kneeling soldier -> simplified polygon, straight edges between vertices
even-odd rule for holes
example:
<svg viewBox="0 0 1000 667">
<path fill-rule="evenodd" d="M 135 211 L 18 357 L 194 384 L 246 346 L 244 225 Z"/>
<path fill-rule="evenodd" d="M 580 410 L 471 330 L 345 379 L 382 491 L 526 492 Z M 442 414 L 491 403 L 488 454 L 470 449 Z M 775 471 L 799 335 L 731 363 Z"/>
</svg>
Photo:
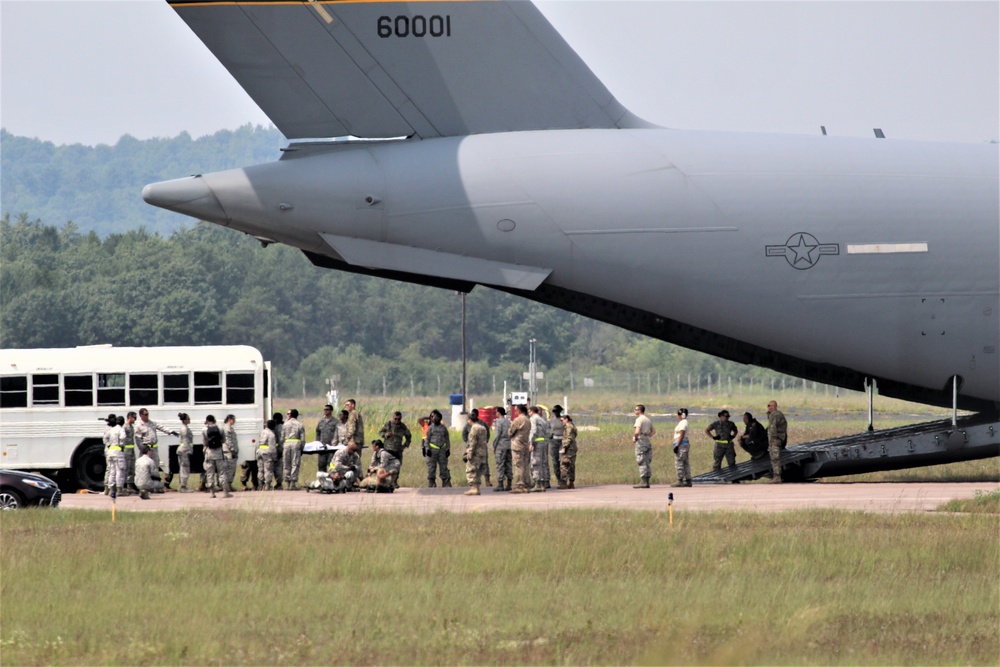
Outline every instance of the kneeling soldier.
<svg viewBox="0 0 1000 667">
<path fill-rule="evenodd" d="M 394 480 L 400 469 L 399 460 L 383 447 L 382 440 L 372 441 L 373 453 L 371 464 L 368 469 L 366 478 L 360 482 L 359 487 L 369 492 L 392 493 L 394 489 Z"/>
</svg>

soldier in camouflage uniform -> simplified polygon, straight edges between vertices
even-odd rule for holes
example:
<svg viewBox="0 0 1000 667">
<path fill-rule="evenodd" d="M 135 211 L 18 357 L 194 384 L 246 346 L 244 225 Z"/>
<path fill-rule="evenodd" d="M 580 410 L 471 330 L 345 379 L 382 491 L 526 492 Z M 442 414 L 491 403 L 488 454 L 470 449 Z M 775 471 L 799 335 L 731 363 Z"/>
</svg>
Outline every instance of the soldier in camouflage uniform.
<svg viewBox="0 0 1000 667">
<path fill-rule="evenodd" d="M 224 436 L 223 453 L 225 464 L 226 480 L 228 489 L 232 491 L 239 454 L 238 438 L 234 427 L 235 423 L 235 416 L 231 414 L 226 416 L 222 430 Z"/>
<path fill-rule="evenodd" d="M 347 436 L 348 440 L 352 440 L 359 445 L 359 449 L 364 447 L 364 422 L 362 416 L 356 407 L 356 401 L 353 399 L 349 399 L 345 402 L 345 406 L 349 414 L 347 424 Z"/>
<path fill-rule="evenodd" d="M 769 424 L 767 428 L 768 446 L 772 467 L 772 483 L 782 483 L 781 473 L 782 469 L 781 462 L 781 454 L 787 444 L 787 422 L 785 417 L 778 407 L 776 401 L 771 400 L 767 408 Z"/>
<path fill-rule="evenodd" d="M 125 495 L 126 473 L 126 467 L 123 442 L 124 438 L 124 429 L 119 426 L 119 418 L 124 424 L 124 418 L 110 415 L 107 421 L 108 427 L 104 438 L 107 470 L 106 487 L 112 498 Z"/>
<path fill-rule="evenodd" d="M 575 466 L 577 454 L 577 430 L 570 415 L 566 414 L 561 417 L 564 429 L 559 452 L 560 458 L 560 480 L 559 489 L 575 489 Z"/>
<path fill-rule="evenodd" d="M 408 428 L 402 421 L 402 416 L 400 412 L 396 411 L 388 422 L 380 429 L 380 436 L 383 440 L 385 448 L 399 460 L 401 466 L 403 459 L 403 451 L 410 446 L 412 438 L 411 432 Z M 396 485 L 398 489 L 398 476 L 397 474 Z"/>
<path fill-rule="evenodd" d="M 645 414 L 645 405 L 639 404 L 634 407 L 635 419 L 633 433 L 633 441 L 635 445 L 635 457 L 639 470 L 641 482 L 632 488 L 650 488 L 652 452 L 650 439 L 655 433 L 655 428 L 650 420 Z"/>
<path fill-rule="evenodd" d="M 347 423 L 349 418 L 349 414 L 347 410 L 341 410 L 338 414 L 338 422 L 336 426 L 336 431 L 335 444 L 339 446 L 344 446 L 353 440 L 348 437 L 348 430 Z M 364 448 L 363 443 L 361 448 Z"/>
<path fill-rule="evenodd" d="M 379 440 L 374 440 L 372 446 L 374 451 L 372 461 L 366 476 L 359 485 L 360 488 L 370 492 L 392 493 L 394 489 L 393 479 L 399 472 L 399 460 L 383 447 L 383 443 Z"/>
<path fill-rule="evenodd" d="M 736 454 L 734 444 L 734 440 L 738 434 L 738 427 L 730 419 L 730 413 L 726 410 L 720 410 L 718 414 L 718 420 L 714 421 L 705 430 L 705 434 L 714 440 L 713 463 L 712 471 L 721 471 L 723 458 L 725 458 L 731 471 L 736 468 Z"/>
<path fill-rule="evenodd" d="M 451 479 L 448 464 L 448 458 L 450 454 L 450 435 L 448 429 L 442 423 L 442 414 L 437 410 L 433 410 L 430 415 L 431 421 L 427 433 L 427 443 L 425 457 L 427 468 L 428 488 L 436 488 L 436 477 L 439 470 L 443 487 L 451 487 Z"/>
<path fill-rule="evenodd" d="M 275 412 L 271 418 L 275 423 L 274 433 L 276 441 L 275 445 L 276 449 L 274 461 L 274 489 L 282 489 L 283 469 L 283 447 L 282 434 L 284 418 L 280 412 Z"/>
<path fill-rule="evenodd" d="M 499 416 L 493 423 L 495 436 L 492 444 L 497 472 L 497 484 L 493 491 L 499 492 L 511 490 L 513 477 L 512 468 L 511 440 L 509 433 L 511 422 L 506 416 L 506 410 L 502 407 L 498 407 L 497 412 Z"/>
<path fill-rule="evenodd" d="M 514 487 L 511 493 L 528 493 L 530 475 L 529 466 L 531 425 L 527 415 L 527 408 L 521 404 L 514 407 L 516 415 L 508 430 L 511 442 Z"/>
<path fill-rule="evenodd" d="M 276 425 L 273 419 L 268 420 L 258 439 L 258 443 L 255 453 L 258 472 L 258 483 L 257 490 L 263 490 L 268 491 L 272 489 L 274 481 L 274 466 L 276 450 L 276 438 L 274 433 Z"/>
<path fill-rule="evenodd" d="M 326 471 L 334 454 L 332 446 L 336 444 L 338 420 L 333 414 L 333 406 L 329 404 L 324 406 L 323 415 L 317 423 L 316 430 L 316 439 L 322 444 L 330 449 L 324 451 L 320 451 L 317 455 L 317 471 Z"/>
<path fill-rule="evenodd" d="M 211 496 L 215 499 L 217 490 L 222 489 L 226 498 L 232 497 L 231 490 L 227 483 L 226 464 L 223 452 L 224 437 L 217 425 L 213 415 L 207 415 L 205 425 L 202 434 L 205 455 L 204 460 L 206 480 L 206 485 L 211 492 Z M 210 441 L 214 438 L 219 438 L 218 447 L 210 447 Z M 209 430 L 213 431 L 211 435 Z"/>
<path fill-rule="evenodd" d="M 105 420 L 106 427 L 102 439 L 104 447 L 104 453 L 106 461 L 104 480 L 104 495 L 111 495 L 112 487 L 109 480 L 112 473 L 112 465 L 107 460 L 112 437 L 112 432 L 117 424 L 117 418 L 115 414 L 111 412 Z"/>
<path fill-rule="evenodd" d="M 139 493 L 134 481 L 135 473 L 135 465 L 137 457 L 134 434 L 134 424 L 137 418 L 137 414 L 133 411 L 129 411 L 126 416 L 126 420 L 123 427 L 125 435 L 124 445 L 126 464 L 126 485 L 130 492 Z"/>
<path fill-rule="evenodd" d="M 164 465 L 159 452 L 157 431 L 176 436 L 179 434 L 175 431 L 171 431 L 161 426 L 149 418 L 147 408 L 140 408 L 139 413 L 139 420 L 134 427 L 134 437 L 136 446 L 142 445 L 150 449 L 150 456 L 156 463 L 163 473 L 164 489 L 168 488 L 172 480 L 172 476 L 169 471 L 169 456 Z"/>
<path fill-rule="evenodd" d="M 557 404 L 551 410 L 552 415 L 548 420 L 550 435 L 547 447 L 548 449 L 551 465 L 560 488 L 563 486 L 560 468 L 560 451 L 562 447 L 562 441 L 564 433 L 564 426 L 561 418 L 563 411 L 562 406 Z M 547 477 L 548 482 L 552 477 Z M 548 461 L 545 466 L 548 467 Z"/>
<path fill-rule="evenodd" d="M 149 492 L 157 493 L 161 491 L 162 487 L 161 472 L 159 466 L 151 454 L 153 450 L 145 448 L 144 444 L 141 447 L 142 454 L 138 459 L 136 463 L 136 473 L 135 480 L 141 499 L 149 499 Z"/>
<path fill-rule="evenodd" d="M 179 491 L 183 493 L 187 493 L 191 491 L 187 486 L 188 481 L 190 474 L 190 458 L 193 453 L 193 435 L 189 426 L 190 422 L 189 415 L 180 412 L 178 416 L 181 422 L 181 426 L 179 430 L 179 438 L 180 442 L 177 452 L 177 456 L 179 467 L 179 474 L 180 482 Z"/>
<path fill-rule="evenodd" d="M 488 436 L 485 426 L 479 419 L 478 409 L 474 409 L 469 414 L 468 421 L 470 428 L 467 445 L 463 459 L 466 463 L 466 475 L 470 488 L 464 495 L 480 495 L 480 489 L 481 475 L 484 462 L 488 460 Z"/>
<path fill-rule="evenodd" d="M 335 493 L 343 493 L 354 490 L 361 478 L 362 467 L 360 453 L 357 443 L 352 441 L 337 451 L 329 468 L 328 477 L 324 484 L 324 488 Z"/>
<path fill-rule="evenodd" d="M 530 436 L 531 474 L 534 485 L 531 491 L 538 492 L 543 492 L 550 486 L 548 455 L 549 427 L 547 420 L 543 417 L 539 406 L 530 406 Z"/>
<path fill-rule="evenodd" d="M 481 475 L 485 480 L 484 485 L 488 487 L 492 487 L 491 477 L 489 463 L 489 457 L 488 455 L 481 468 Z M 468 446 L 468 438 L 472 426 L 472 422 L 468 418 L 461 434 L 464 448 Z M 479 423 L 486 429 L 487 439 L 488 443 L 491 436 L 490 427 L 483 421 L 479 419 Z"/>
<path fill-rule="evenodd" d="M 283 476 L 288 490 L 298 490 L 297 484 L 300 470 L 301 458 L 305 437 L 305 430 L 303 425 L 299 422 L 297 409 L 291 409 L 289 413 L 289 418 L 282 427 L 282 436 L 284 460 L 284 469 Z"/>
</svg>

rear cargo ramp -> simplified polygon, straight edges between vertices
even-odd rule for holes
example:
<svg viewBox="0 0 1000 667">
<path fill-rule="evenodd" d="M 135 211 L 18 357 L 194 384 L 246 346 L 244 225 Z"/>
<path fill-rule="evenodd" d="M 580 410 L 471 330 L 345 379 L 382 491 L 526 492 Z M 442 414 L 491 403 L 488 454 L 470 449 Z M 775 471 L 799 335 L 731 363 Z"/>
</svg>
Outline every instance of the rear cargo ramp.
<svg viewBox="0 0 1000 667">
<path fill-rule="evenodd" d="M 934 465 L 987 458 L 1000 455 L 1000 421 L 996 415 L 979 414 L 961 418 L 954 424 L 949 420 L 929 422 L 806 443 L 786 448 L 782 454 L 782 480 L 787 481 L 807 481 L 820 478 Z M 740 464 L 734 468 L 725 468 L 693 477 L 692 481 L 699 484 L 728 483 L 753 480 L 772 475 L 770 459 L 766 455 Z"/>
</svg>

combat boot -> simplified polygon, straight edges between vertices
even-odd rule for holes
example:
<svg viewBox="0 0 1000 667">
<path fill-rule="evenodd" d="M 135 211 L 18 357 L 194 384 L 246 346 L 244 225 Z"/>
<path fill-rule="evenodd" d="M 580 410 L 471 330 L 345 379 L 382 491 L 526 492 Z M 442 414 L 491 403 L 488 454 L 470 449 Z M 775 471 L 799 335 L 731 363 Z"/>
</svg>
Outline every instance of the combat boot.
<svg viewBox="0 0 1000 667">
<path fill-rule="evenodd" d="M 428 480 L 428 487 L 426 488 L 435 488 L 437 487 L 436 480 L 430 479 L 432 480 Z"/>
<path fill-rule="evenodd" d="M 545 492 L 545 488 L 543 484 L 544 483 L 538 482 L 531 490 L 531 492 Z"/>
<path fill-rule="evenodd" d="M 529 493 L 528 489 L 522 487 L 518 487 L 511 490 L 512 495 L 513 494 L 518 494 Z"/>
<path fill-rule="evenodd" d="M 558 490 L 565 490 L 570 488 L 568 484 L 564 482 L 561 482 L 557 487 Z"/>
<path fill-rule="evenodd" d="M 464 495 L 471 496 L 477 496 L 481 495 L 479 486 L 472 486 L 469 490 L 464 493 Z"/>
<path fill-rule="evenodd" d="M 505 486 L 504 480 L 500 480 L 496 486 L 492 488 L 494 492 L 503 492 L 508 490 Z"/>
<path fill-rule="evenodd" d="M 569 481 L 567 484 L 567 488 L 571 490 L 576 488 L 575 487 L 574 481 Z"/>
<path fill-rule="evenodd" d="M 150 499 L 150 497 L 147 491 L 144 490 L 139 492 L 139 495 L 141 499 L 146 500 Z"/>
<path fill-rule="evenodd" d="M 646 489 L 650 488 L 649 479 L 651 479 L 647 477 L 643 477 L 640 484 L 632 486 L 637 489 Z"/>
<path fill-rule="evenodd" d="M 490 476 L 486 475 L 488 476 L 485 476 L 485 480 L 484 485 L 487 487 L 492 487 L 493 485 Z"/>
<path fill-rule="evenodd" d="M 444 481 L 442 484 L 442 488 L 451 488 L 452 486 L 450 480 L 448 481 Z"/>
</svg>

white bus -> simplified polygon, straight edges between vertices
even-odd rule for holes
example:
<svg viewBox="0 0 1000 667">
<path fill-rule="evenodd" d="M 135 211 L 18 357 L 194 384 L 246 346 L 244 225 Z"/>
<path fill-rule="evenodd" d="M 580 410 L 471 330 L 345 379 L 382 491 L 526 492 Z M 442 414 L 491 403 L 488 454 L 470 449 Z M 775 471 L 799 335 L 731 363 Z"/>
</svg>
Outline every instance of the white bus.
<svg viewBox="0 0 1000 667">
<path fill-rule="evenodd" d="M 252 458 L 262 426 L 272 413 L 270 365 L 256 348 L 243 346 L 117 348 L 107 345 L 70 348 L 0 350 L 0 468 L 48 472 L 63 482 L 75 482 L 82 488 L 102 488 L 105 464 L 103 448 L 104 419 L 111 413 L 123 416 L 147 407 L 151 420 L 173 431 L 180 427 L 178 413 L 189 414 L 196 452 L 192 457 L 192 470 L 201 470 L 203 455 L 200 435 L 206 415 L 213 414 L 221 427 L 225 415 L 235 415 L 241 461 Z M 171 471 L 177 472 L 177 437 L 160 433 L 159 442 L 168 446 Z"/>
</svg>

